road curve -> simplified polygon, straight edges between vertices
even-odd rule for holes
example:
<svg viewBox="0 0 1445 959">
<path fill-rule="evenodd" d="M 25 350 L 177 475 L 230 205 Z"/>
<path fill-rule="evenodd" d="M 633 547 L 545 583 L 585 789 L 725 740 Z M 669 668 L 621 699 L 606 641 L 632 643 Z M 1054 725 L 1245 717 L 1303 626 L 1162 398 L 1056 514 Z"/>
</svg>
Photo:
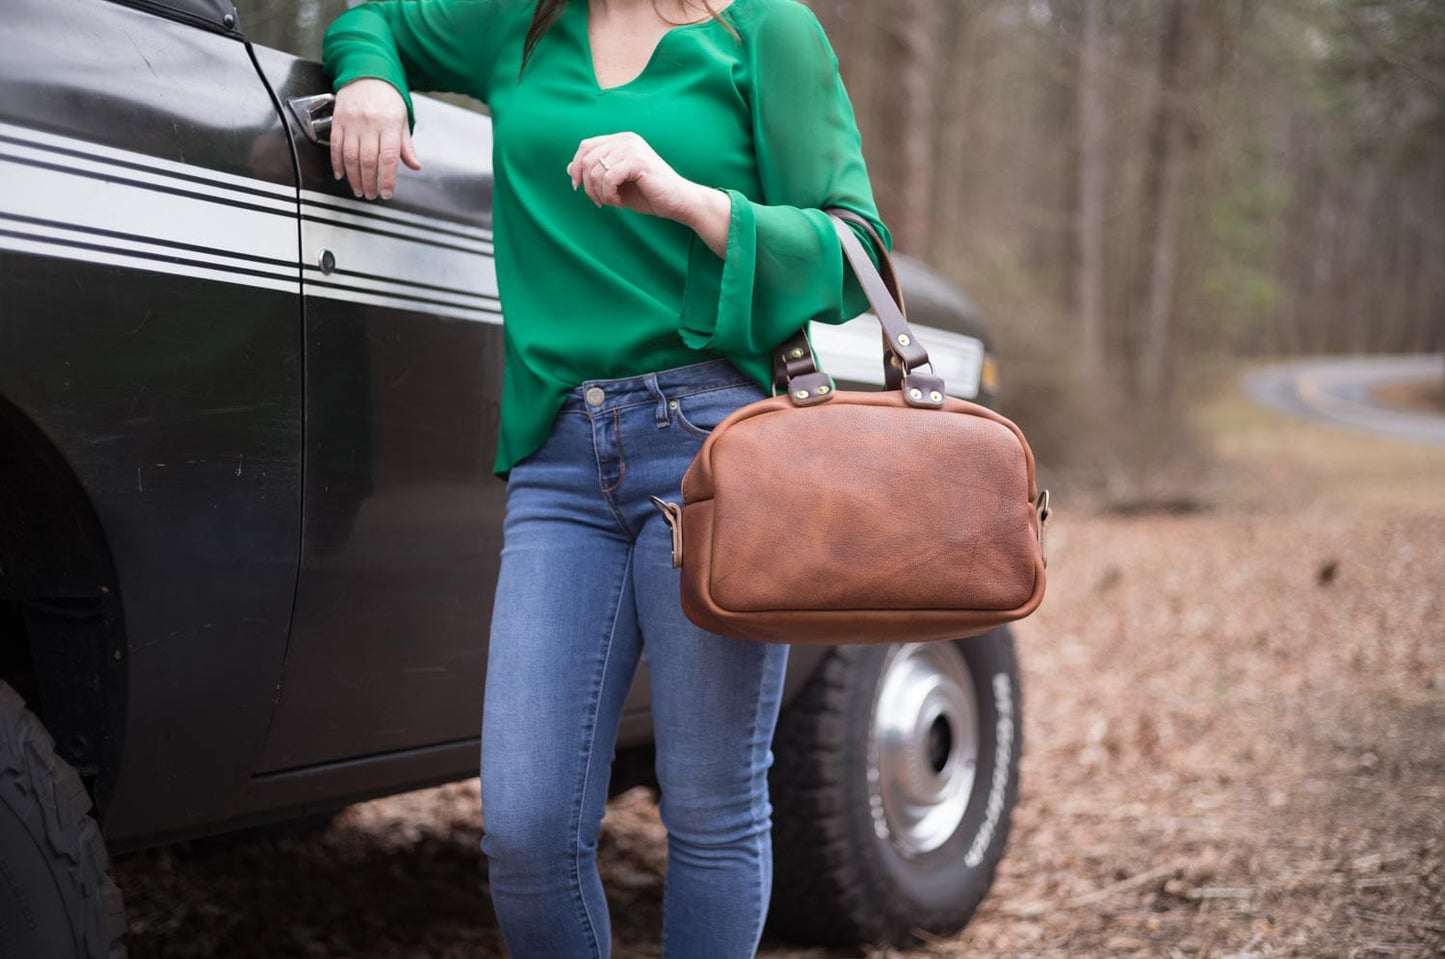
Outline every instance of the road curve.
<svg viewBox="0 0 1445 959">
<path fill-rule="evenodd" d="M 1246 372 L 1241 379 L 1241 387 L 1251 399 L 1277 410 L 1339 426 L 1418 443 L 1445 446 L 1445 416 L 1379 406 L 1372 398 L 1372 391 L 1389 383 L 1442 376 L 1442 357 L 1438 354 L 1412 354 L 1314 358 L 1277 363 Z"/>
</svg>

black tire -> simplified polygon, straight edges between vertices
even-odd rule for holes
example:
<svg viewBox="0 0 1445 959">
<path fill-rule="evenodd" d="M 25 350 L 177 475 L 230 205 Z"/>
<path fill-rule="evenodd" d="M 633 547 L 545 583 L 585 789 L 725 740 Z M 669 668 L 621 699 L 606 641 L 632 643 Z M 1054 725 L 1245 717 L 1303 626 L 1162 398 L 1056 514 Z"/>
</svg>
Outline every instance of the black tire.
<svg viewBox="0 0 1445 959">
<path fill-rule="evenodd" d="M 809 945 L 908 944 L 915 929 L 945 937 L 965 927 L 989 889 L 1006 846 L 1018 788 L 1018 765 L 1021 752 L 1021 687 L 1012 637 L 1006 626 L 980 636 L 939 644 L 838 646 L 833 649 L 779 719 L 769 783 L 774 812 L 774 877 L 768 927 L 776 937 Z M 885 670 L 890 677 L 886 697 L 898 727 L 918 734 L 891 740 L 921 744 L 917 750 L 874 744 L 874 715 Z M 913 779 L 915 795 L 936 788 L 941 799 L 909 805 L 901 802 L 903 776 L 869 775 L 887 764 L 885 749 L 897 768 L 923 774 Z M 913 715 L 898 703 L 928 686 L 929 669 L 939 667 L 938 682 Z M 933 714 L 952 688 L 962 688 L 967 677 L 974 703 L 967 711 L 958 708 L 965 697 L 955 693 L 941 719 Z M 956 714 L 976 711 L 976 740 Z M 973 741 L 978 745 L 971 780 L 963 773 Z"/>
<path fill-rule="evenodd" d="M 122 940 L 127 927 L 122 895 L 109 874 L 109 859 L 99 827 L 89 812 L 93 803 L 78 773 L 57 755 L 52 737 L 13 688 L 0 680 L 0 867 L 0 958 L 12 959 L 125 959 L 126 948 Z"/>
</svg>

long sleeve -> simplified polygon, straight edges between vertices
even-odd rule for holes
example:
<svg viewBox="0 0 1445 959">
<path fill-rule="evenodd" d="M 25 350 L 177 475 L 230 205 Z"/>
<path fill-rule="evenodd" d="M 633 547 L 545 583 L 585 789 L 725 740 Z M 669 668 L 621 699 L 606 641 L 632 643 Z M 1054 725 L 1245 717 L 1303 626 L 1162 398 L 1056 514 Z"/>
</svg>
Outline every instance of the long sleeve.
<svg viewBox="0 0 1445 959">
<path fill-rule="evenodd" d="M 382 79 L 396 87 L 406 102 L 409 129 L 414 130 L 415 122 L 411 91 L 465 93 L 486 103 L 490 76 L 510 23 L 526 4 L 520 0 L 371 0 L 338 14 L 325 32 L 322 45 L 323 70 L 337 92 L 349 81 L 366 76 Z"/>
<path fill-rule="evenodd" d="M 861 148 L 861 138 L 834 51 L 814 13 L 800 1 L 771 7 L 750 39 L 751 103 L 755 152 L 763 197 L 756 201 L 730 188 L 731 216 L 725 255 L 720 257 L 695 233 L 691 236 L 679 334 L 689 347 L 735 354 L 767 352 L 810 320 L 839 324 L 869 310 L 868 300 L 842 253 L 837 234 L 823 207 L 844 206 L 869 219 L 890 252 L 893 237 L 878 216 Z M 851 224 L 876 266 L 880 261 L 872 240 L 861 227 Z"/>
</svg>

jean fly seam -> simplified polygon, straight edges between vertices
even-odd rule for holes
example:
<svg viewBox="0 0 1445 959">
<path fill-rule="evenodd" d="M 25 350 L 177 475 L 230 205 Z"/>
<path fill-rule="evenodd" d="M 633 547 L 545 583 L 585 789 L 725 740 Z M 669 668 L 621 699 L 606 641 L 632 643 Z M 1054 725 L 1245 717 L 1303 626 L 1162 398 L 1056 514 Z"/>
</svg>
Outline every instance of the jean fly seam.
<svg viewBox="0 0 1445 959">
<path fill-rule="evenodd" d="M 609 494 L 616 490 L 621 483 L 626 471 L 626 457 L 622 440 L 621 409 L 613 409 L 612 414 L 612 426 L 614 442 L 616 446 L 619 463 L 617 477 L 611 485 L 602 487 L 603 494 Z"/>
<path fill-rule="evenodd" d="M 600 959 L 603 951 L 596 924 L 587 905 L 580 876 L 582 812 L 590 779 L 592 757 L 596 739 L 597 721 L 602 695 L 622 607 L 627 595 L 627 588 L 635 547 L 629 546 L 627 558 L 616 594 L 613 615 L 600 667 L 595 676 L 588 709 L 585 754 L 583 758 L 581 787 L 575 798 L 573 807 L 572 890 L 588 927 L 595 953 Z"/>
<path fill-rule="evenodd" d="M 615 483 L 602 489 L 603 498 L 617 523 L 624 533 L 635 543 L 636 537 L 627 522 L 624 514 L 617 505 L 613 494 L 620 486 L 626 474 L 627 462 L 626 453 L 622 437 L 621 410 L 613 410 L 613 429 L 619 464 L 618 474 Z"/>
</svg>

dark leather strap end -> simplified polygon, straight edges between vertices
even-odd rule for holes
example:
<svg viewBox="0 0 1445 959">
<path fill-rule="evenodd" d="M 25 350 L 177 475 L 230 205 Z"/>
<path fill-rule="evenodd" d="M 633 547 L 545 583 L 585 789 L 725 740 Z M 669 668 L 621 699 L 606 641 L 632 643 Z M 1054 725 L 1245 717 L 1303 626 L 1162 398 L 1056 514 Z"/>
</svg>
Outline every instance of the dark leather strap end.
<svg viewBox="0 0 1445 959">
<path fill-rule="evenodd" d="M 835 389 L 834 381 L 831 376 L 821 370 L 792 378 L 789 384 L 789 397 L 796 406 L 807 406 L 825 402 L 833 397 Z"/>
<path fill-rule="evenodd" d="M 902 391 L 905 402 L 913 406 L 923 408 L 941 408 L 945 402 L 944 382 L 941 377 L 916 371 L 911 371 L 902 377 Z"/>
</svg>

